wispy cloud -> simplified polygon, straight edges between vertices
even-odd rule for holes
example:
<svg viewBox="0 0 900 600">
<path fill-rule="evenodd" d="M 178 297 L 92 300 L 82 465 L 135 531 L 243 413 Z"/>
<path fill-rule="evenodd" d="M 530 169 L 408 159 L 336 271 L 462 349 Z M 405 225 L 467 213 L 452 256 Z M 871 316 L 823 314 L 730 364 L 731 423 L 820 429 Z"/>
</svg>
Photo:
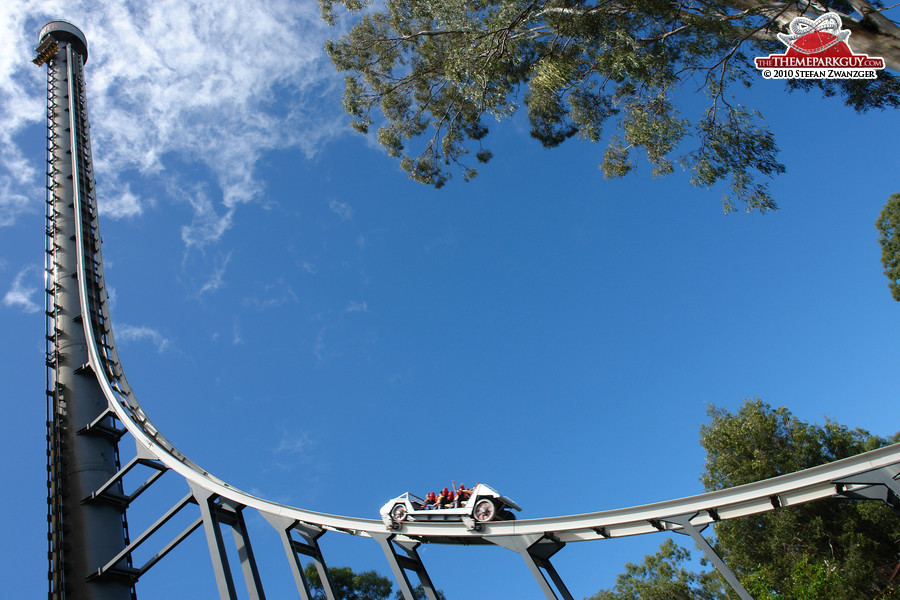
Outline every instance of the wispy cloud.
<svg viewBox="0 0 900 600">
<path fill-rule="evenodd" d="M 345 312 L 353 313 L 358 312 L 368 312 L 368 306 L 366 301 L 349 301 L 345 309 Z"/>
<path fill-rule="evenodd" d="M 4 295 L 3 304 L 8 307 L 15 308 L 27 313 L 35 313 L 41 310 L 41 305 L 33 298 L 38 295 L 40 289 L 36 284 L 30 285 L 26 282 L 37 269 L 33 267 L 26 267 L 17 274 L 12 283 L 9 291 Z"/>
<path fill-rule="evenodd" d="M 296 432 L 290 432 L 284 431 L 278 443 L 273 452 L 278 455 L 297 455 L 304 456 L 307 452 L 314 444 L 309 435 L 304 431 Z"/>
<path fill-rule="evenodd" d="M 298 302 L 298 297 L 291 287 L 283 280 L 278 280 L 276 283 L 264 285 L 257 289 L 255 295 L 244 299 L 246 305 L 253 306 L 260 310 L 265 310 L 279 307 L 285 304 L 294 303 Z"/>
<path fill-rule="evenodd" d="M 115 330 L 116 340 L 123 343 L 149 341 L 156 346 L 157 351 L 161 353 L 169 347 L 170 341 L 158 331 L 152 328 L 146 326 L 116 325 Z"/>
<path fill-rule="evenodd" d="M 226 284 L 224 279 L 228 264 L 231 259 L 231 252 L 219 258 L 209 278 L 200 288 L 198 294 L 200 295 L 211 292 L 215 292 Z"/>
<path fill-rule="evenodd" d="M 347 221 L 352 219 L 354 212 L 351 206 L 343 202 L 336 200 L 331 200 L 329 205 L 330 210 L 339 216 L 342 220 Z"/>
<path fill-rule="evenodd" d="M 89 3 L 66 3 L 61 0 L 10 0 L 0 4 L 0 221 L 0 226 L 12 224 L 24 210 L 39 211 L 43 176 L 43 155 L 29 157 L 19 144 L 26 129 L 42 137 L 45 75 L 29 61 L 42 24 L 62 14 L 83 29 L 90 45 L 87 76 L 95 170 L 103 184 L 99 194 L 102 212 L 115 218 L 139 216 L 152 198 L 141 196 L 134 182 L 145 176 L 173 181 L 181 167 L 192 167 L 190 184 L 198 174 L 209 174 L 217 188 L 213 207 L 203 198 L 192 204 L 196 216 L 183 232 L 185 244 L 196 247 L 215 242 L 232 226 L 237 206 L 260 199 L 264 190 L 254 171 L 264 152 L 292 148 L 312 157 L 324 143 L 346 130 L 336 98 L 339 80 L 321 49 L 330 32 L 318 17 L 316 3 L 285 0 L 206 1 L 162 0 L 152 3 L 115 0 L 99 0 Z"/>
<path fill-rule="evenodd" d="M 243 343 L 243 340 L 241 332 L 241 325 L 240 321 L 238 317 L 234 317 L 232 323 L 232 345 L 239 345 Z"/>
<path fill-rule="evenodd" d="M 325 335 L 328 329 L 328 326 L 323 326 L 318 330 L 315 342 L 314 341 L 312 353 L 320 364 L 325 360 Z"/>
<path fill-rule="evenodd" d="M 191 224 L 183 226 L 181 230 L 181 237 L 187 248 L 197 247 L 201 249 L 210 243 L 219 240 L 222 236 L 231 226 L 235 208 L 224 209 L 219 213 L 215 204 L 208 196 L 205 190 L 197 188 L 194 193 L 186 198 L 192 208 L 194 217 Z"/>
</svg>

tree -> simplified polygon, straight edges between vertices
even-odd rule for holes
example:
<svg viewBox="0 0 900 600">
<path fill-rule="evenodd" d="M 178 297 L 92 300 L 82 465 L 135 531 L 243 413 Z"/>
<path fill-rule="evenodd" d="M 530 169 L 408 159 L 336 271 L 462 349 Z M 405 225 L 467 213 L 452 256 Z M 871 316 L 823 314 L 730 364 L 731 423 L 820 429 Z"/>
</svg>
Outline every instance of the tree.
<svg viewBox="0 0 900 600">
<path fill-rule="evenodd" d="M 667 539 L 656 554 L 646 556 L 642 564 L 638 565 L 627 563 L 625 572 L 617 577 L 616 585 L 612 589 L 602 590 L 587 600 L 725 600 L 722 584 L 712 572 L 705 572 L 698 574 L 685 569 L 682 565 L 690 559 L 690 553 L 674 543 L 671 539 Z"/>
<path fill-rule="evenodd" d="M 392 583 L 387 577 L 383 577 L 373 570 L 356 573 L 349 567 L 329 567 L 329 573 L 337 600 L 387 600 L 391 597 Z M 304 573 L 310 588 L 310 593 L 313 600 L 326 600 L 324 589 L 318 572 L 314 564 L 310 563 L 304 569 Z M 426 600 L 425 591 L 421 584 L 412 589 L 415 600 Z M 440 590 L 435 590 L 439 600 L 445 600 L 444 593 Z M 394 596 L 395 600 L 403 600 L 402 592 L 398 590 Z"/>
<path fill-rule="evenodd" d="M 415 600 L 427 600 L 424 587 L 421 584 L 412 589 L 413 595 Z M 445 596 L 442 590 L 437 589 L 435 592 L 439 600 L 446 600 Z M 402 593 L 399 589 L 395 596 L 395 600 L 404 600 Z"/>
<path fill-rule="evenodd" d="M 759 78 L 751 58 L 785 49 L 773 36 L 798 16 L 816 17 L 828 11 L 839 13 L 855 51 L 883 57 L 889 69 L 900 70 L 900 28 L 883 14 L 878 0 L 688 0 L 385 0 L 378 9 L 366 11 L 342 37 L 325 45 L 338 70 L 347 72 L 343 102 L 355 128 L 366 134 L 377 121 L 378 140 L 415 180 L 440 188 L 456 165 L 467 180 L 477 175 L 476 164 L 488 162 L 493 154 L 483 145 L 490 120 L 510 117 L 524 101 L 532 133 L 545 147 L 554 147 L 574 136 L 607 144 L 601 165 L 607 177 L 623 176 L 635 167 L 633 151 L 642 151 L 656 176 L 672 172 L 676 161 L 689 170 L 693 184 L 707 187 L 727 179 L 731 186 L 722 203 L 727 211 L 741 203 L 749 210 L 765 211 L 777 207 L 768 192 L 767 178 L 784 171 L 773 137 L 757 113 L 733 101 L 727 92 L 730 85 L 749 86 Z M 856 111 L 900 106 L 900 80 L 883 71 L 876 80 L 804 80 L 787 86 L 792 89 L 818 88 L 827 96 L 841 93 Z M 689 118 L 679 112 L 677 98 L 681 91 L 703 91 L 708 99 L 705 110 Z M 319 0 L 324 20 L 335 24 L 337 4 L 360 13 L 372 0 Z M 616 127 L 608 138 L 603 130 L 610 120 Z M 691 136 L 695 140 L 687 152 L 678 156 Z"/>
<path fill-rule="evenodd" d="M 755 600 L 900 600 L 900 518 L 885 502 L 828 499 L 715 524 L 715 547 Z M 735 414 L 717 407 L 709 408 L 710 423 L 701 427 L 701 442 L 707 453 L 706 466 L 701 478 L 708 491 L 723 489 L 815 466 L 900 441 L 900 432 L 890 439 L 874 436 L 862 429 L 851 429 L 828 420 L 823 426 L 811 425 L 796 418 L 785 407 L 773 408 L 758 399 L 747 400 Z M 667 540 L 656 554 L 645 557 L 641 565 L 628 564 L 613 588 L 599 592 L 588 600 L 720 600 L 737 597 L 714 572 L 693 573 L 683 566 L 691 554 Z"/>
<path fill-rule="evenodd" d="M 900 583 L 895 576 L 900 560 L 900 518 L 883 502 L 847 500 L 823 500 L 720 523 L 715 526 L 717 550 L 756 597 L 783 600 L 801 600 L 826 597 L 831 600 L 900 599 Z M 708 453 L 702 480 L 707 490 L 718 490 L 804 469 L 874 449 L 900 440 L 900 433 L 891 440 L 872 435 L 863 429 L 852 430 L 829 420 L 822 426 L 808 424 L 796 418 L 784 406 L 775 409 L 759 400 L 747 400 L 735 414 L 713 406 L 709 411 L 711 423 L 701 428 L 701 443 Z"/>
<path fill-rule="evenodd" d="M 892 194 L 882 211 L 876 224 L 880 234 L 879 239 L 882 249 L 881 259 L 885 274 L 889 280 L 889 288 L 895 300 L 900 301 L 900 194 Z"/>
<path fill-rule="evenodd" d="M 357 574 L 348 567 L 329 567 L 329 573 L 337 600 L 389 600 L 392 586 L 390 579 L 379 575 L 376 571 L 365 571 Z M 327 600 L 317 568 L 311 563 L 303 570 L 310 587 L 311 596 L 315 600 Z"/>
</svg>

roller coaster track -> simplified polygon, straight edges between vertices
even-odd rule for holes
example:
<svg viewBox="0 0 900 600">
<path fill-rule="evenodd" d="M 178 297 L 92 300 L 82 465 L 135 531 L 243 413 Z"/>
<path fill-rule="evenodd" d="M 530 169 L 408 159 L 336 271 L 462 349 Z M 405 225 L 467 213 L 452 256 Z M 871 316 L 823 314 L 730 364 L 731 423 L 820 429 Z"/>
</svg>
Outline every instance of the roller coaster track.
<svg viewBox="0 0 900 600">
<path fill-rule="evenodd" d="M 751 598 L 700 533 L 712 523 L 828 498 L 880 499 L 895 505 L 900 497 L 900 445 L 895 445 L 813 468 L 742 486 L 684 498 L 616 510 L 517 521 L 396 523 L 321 513 L 288 506 L 249 494 L 202 469 L 170 443 L 145 413 L 123 371 L 112 331 L 100 243 L 82 70 L 87 45 L 77 28 L 67 23 L 60 28 L 45 27 L 38 50 L 48 64 L 48 152 L 47 273 L 54 280 L 47 286 L 48 348 L 48 452 L 51 577 L 50 597 L 134 597 L 138 579 L 197 529 L 204 529 L 221 599 L 238 597 L 222 537 L 222 524 L 232 527 L 249 596 L 257 600 L 265 596 L 243 515 L 244 509 L 256 510 L 279 532 L 300 597 L 309 600 L 310 592 L 301 561 L 301 555 L 315 563 L 327 598 L 336 599 L 318 540 L 328 532 L 371 538 L 381 545 L 405 599 L 414 600 L 407 571 L 416 573 L 428 600 L 437 600 L 437 594 L 417 550 L 421 544 L 493 544 L 517 552 L 525 561 L 547 598 L 573 598 L 549 559 L 568 543 L 602 540 L 667 531 L 690 534 L 742 599 Z M 75 397 L 61 382 L 67 348 L 64 339 L 83 335 L 87 359 L 73 371 L 97 384 L 103 406 L 76 434 L 107 438 L 115 448 L 115 472 L 81 493 L 80 504 L 104 501 L 118 505 L 122 531 L 117 548 L 81 572 L 69 566 L 66 546 L 89 543 L 73 537 L 63 525 L 72 504 L 60 491 L 66 480 L 66 413 Z M 130 537 L 124 510 L 168 470 L 185 480 L 191 491 L 138 536 Z M 142 565 L 133 565 L 133 554 L 177 514 L 196 505 L 200 515 Z M 136 440 L 137 456 L 125 465 L 119 464 L 117 442 L 126 433 Z M 126 473 L 144 471 L 148 476 L 129 493 L 123 483 Z M 91 582 L 86 592 L 71 592 L 73 576 Z M 71 255 L 74 271 L 70 274 L 60 265 Z M 79 309 L 65 319 L 67 302 Z M 105 585 L 110 581 L 126 582 L 125 588 Z"/>
</svg>

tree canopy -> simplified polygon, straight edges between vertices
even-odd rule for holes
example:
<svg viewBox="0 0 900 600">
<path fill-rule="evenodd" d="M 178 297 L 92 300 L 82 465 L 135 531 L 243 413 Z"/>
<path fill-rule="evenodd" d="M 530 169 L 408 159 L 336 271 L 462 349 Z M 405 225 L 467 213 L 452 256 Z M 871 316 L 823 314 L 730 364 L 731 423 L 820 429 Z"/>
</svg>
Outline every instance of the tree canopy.
<svg viewBox="0 0 900 600">
<path fill-rule="evenodd" d="M 625 572 L 617 577 L 617 584 L 609 590 L 602 590 L 586 600 L 722 600 L 726 598 L 722 584 L 714 572 L 695 573 L 682 566 L 690 560 L 690 552 L 674 543 L 671 539 L 667 539 L 656 554 L 646 556 L 641 565 L 627 563 Z"/>
<path fill-rule="evenodd" d="M 900 586 L 893 573 L 900 562 L 900 518 L 882 501 L 824 500 L 719 523 L 715 527 L 717 546 L 728 564 L 757 598 L 776 598 L 783 600 L 827 597 L 831 600 L 900 599 Z M 851 429 L 827 419 L 824 425 L 809 424 L 795 417 L 784 407 L 774 408 L 757 399 L 746 401 L 735 414 L 717 407 L 709 410 L 711 422 L 701 428 L 701 444 L 706 450 L 706 466 L 701 478 L 707 490 L 718 490 L 808 468 L 871 450 L 900 440 L 900 434 L 888 439 L 873 435 L 862 429 Z M 825 596 L 815 596 L 816 586 L 829 589 Z"/>
<path fill-rule="evenodd" d="M 830 11 L 840 14 L 854 50 L 884 57 L 887 67 L 900 70 L 900 28 L 882 13 L 880 0 L 769 0 L 431 0 L 388 0 L 364 11 L 372 0 L 319 0 L 324 19 L 335 24 L 337 4 L 362 15 L 341 38 L 325 46 L 337 69 L 347 72 L 343 102 L 355 128 L 365 134 L 376 125 L 378 140 L 414 179 L 440 188 L 457 166 L 467 180 L 477 175 L 476 164 L 488 162 L 493 154 L 485 145 L 489 121 L 510 117 L 524 102 L 533 137 L 551 148 L 574 136 L 607 144 L 601 165 L 606 177 L 623 176 L 635 167 L 635 152 L 643 153 L 655 176 L 670 173 L 678 162 L 690 171 L 693 184 L 707 187 L 726 180 L 730 186 L 723 202 L 727 211 L 739 205 L 761 212 L 776 207 L 768 191 L 768 178 L 783 171 L 773 136 L 755 111 L 735 102 L 728 91 L 731 85 L 748 86 L 760 78 L 751 58 L 784 49 L 774 34 L 802 14 L 812 18 Z M 787 84 L 791 89 L 819 88 L 826 96 L 840 94 L 855 111 L 900 106 L 900 81 L 885 71 L 874 80 L 805 80 Z M 706 108 L 695 115 L 681 114 L 678 98 L 683 92 L 706 94 Z M 610 123 L 615 125 L 610 136 L 604 132 Z"/>
<path fill-rule="evenodd" d="M 391 599 L 392 583 L 388 578 L 380 575 L 373 570 L 356 573 L 349 567 L 329 567 L 329 573 L 337 600 L 387 600 Z M 314 564 L 310 563 L 304 568 L 304 573 L 309 585 L 311 597 L 315 600 L 327 600 L 320 576 Z M 415 600 L 427 600 L 422 584 L 412 589 Z M 445 596 L 441 590 L 435 590 L 439 600 L 444 600 Z M 403 600 L 402 593 L 399 589 L 394 597 L 395 600 Z"/>
<path fill-rule="evenodd" d="M 882 250 L 881 259 L 885 274 L 889 280 L 889 288 L 895 300 L 900 301 L 900 194 L 892 194 L 882 211 L 876 223 L 879 233 L 879 240 Z"/>
<path fill-rule="evenodd" d="M 338 600 L 389 600 L 391 592 L 392 584 L 389 579 L 380 575 L 374 570 L 355 573 L 350 567 L 329 567 L 328 571 Z M 318 571 L 311 562 L 304 570 L 304 575 L 309 583 L 311 596 L 315 600 L 327 600 Z"/>
<path fill-rule="evenodd" d="M 900 600 L 900 518 L 885 502 L 829 499 L 722 522 L 715 525 L 715 548 L 756 600 Z M 748 400 L 734 413 L 715 407 L 709 409 L 710 422 L 701 428 L 701 442 L 707 457 L 701 480 L 709 491 L 741 485 L 844 458 L 900 440 L 900 433 L 889 439 L 872 435 L 863 429 L 851 429 L 829 420 L 823 425 L 809 424 L 795 417 L 784 407 L 775 408 L 757 399 Z M 713 572 L 692 572 L 684 566 L 691 554 L 667 540 L 656 554 L 646 557 L 641 565 L 628 564 L 613 588 L 599 592 L 590 600 L 681 599 L 715 600 L 736 597 Z"/>
</svg>

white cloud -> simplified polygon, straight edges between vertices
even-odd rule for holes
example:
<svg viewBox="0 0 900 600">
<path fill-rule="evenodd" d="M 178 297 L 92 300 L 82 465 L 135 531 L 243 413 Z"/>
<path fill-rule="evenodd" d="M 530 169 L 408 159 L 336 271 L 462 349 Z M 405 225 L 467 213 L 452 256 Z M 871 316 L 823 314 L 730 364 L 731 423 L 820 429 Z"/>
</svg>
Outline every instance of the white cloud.
<svg viewBox="0 0 900 600">
<path fill-rule="evenodd" d="M 223 214 L 217 214 L 215 206 L 203 189 L 197 189 L 194 195 L 188 197 L 188 201 L 193 210 L 194 216 L 192 224 L 182 227 L 182 239 L 187 248 L 197 247 L 201 249 L 210 243 L 217 241 L 230 228 L 234 212 L 234 208 L 225 210 Z"/>
<path fill-rule="evenodd" d="M 153 343 L 156 347 L 158 352 L 162 353 L 170 344 L 169 340 L 156 330 L 146 326 L 115 325 L 115 335 L 118 342 L 138 342 L 147 340 Z"/>
<path fill-rule="evenodd" d="M 238 317 L 234 317 L 232 323 L 232 345 L 239 345 L 243 343 L 243 339 L 241 333 L 241 326 L 240 321 Z"/>
<path fill-rule="evenodd" d="M 125 184 L 124 186 L 120 186 L 116 189 L 116 193 L 113 197 L 107 196 L 101 207 L 104 216 L 115 218 L 139 217 L 143 212 L 143 203 L 139 197 L 132 192 L 130 184 Z"/>
<path fill-rule="evenodd" d="M 18 216 L 31 209 L 36 210 L 34 199 L 39 198 L 41 193 L 36 186 L 18 185 L 12 178 L 5 174 L 0 174 L 0 227 L 12 225 Z M 0 155 L 4 152 L 5 147 L 0 140 Z M 25 193 L 18 191 L 23 188 L 27 189 Z M 31 193 L 26 192 L 31 188 Z"/>
<path fill-rule="evenodd" d="M 229 253 L 219 259 L 219 264 L 214 268 L 213 272 L 207 282 L 202 285 L 198 293 L 201 295 L 208 292 L 213 292 L 221 288 L 224 284 L 224 276 L 231 258 L 231 253 Z"/>
<path fill-rule="evenodd" d="M 283 280 L 279 279 L 276 283 L 263 285 L 256 291 L 255 295 L 247 298 L 243 301 L 246 305 L 253 306 L 260 310 L 265 310 L 275 308 L 290 303 L 297 303 L 298 297 L 291 287 Z"/>
<path fill-rule="evenodd" d="M 41 305 L 33 297 L 39 293 L 40 288 L 36 285 L 28 285 L 25 280 L 30 277 L 32 272 L 36 270 L 34 267 L 26 267 L 19 272 L 14 279 L 10 289 L 5 295 L 3 299 L 3 305 L 13 308 L 17 308 L 27 313 L 35 313 L 41 311 Z"/>
<path fill-rule="evenodd" d="M 355 301 L 349 301 L 344 311 L 352 313 L 357 312 L 368 312 L 368 307 L 366 301 L 359 302 Z"/>
<path fill-rule="evenodd" d="M 274 454 L 285 455 L 297 455 L 304 456 L 309 448 L 315 444 L 306 432 L 292 433 L 285 431 L 274 450 Z"/>
<path fill-rule="evenodd" d="M 110 310 L 115 310 L 117 303 L 117 294 L 116 289 L 107 283 L 105 287 Z M 105 267 L 107 270 L 109 267 L 109 262 L 104 261 Z"/>
<path fill-rule="evenodd" d="M 346 221 L 352 219 L 354 212 L 352 208 L 346 203 L 335 200 L 329 202 L 329 208 L 343 220 Z"/>
<path fill-rule="evenodd" d="M 39 210 L 43 180 L 43 156 L 26 155 L 17 141 L 26 129 L 42 138 L 45 74 L 29 62 L 41 25 L 62 15 L 82 28 L 88 40 L 87 84 L 94 159 L 102 211 L 113 218 L 139 216 L 151 198 L 141 196 L 130 182 L 143 176 L 172 182 L 185 166 L 204 177 L 211 177 L 218 189 L 216 207 L 195 204 L 195 220 L 185 228 L 184 242 L 191 247 L 215 242 L 233 225 L 234 211 L 241 204 L 260 200 L 265 189 L 254 173 L 258 159 L 267 151 L 293 148 L 311 156 L 326 142 L 346 129 L 336 96 L 340 79 L 322 52 L 323 41 L 332 33 L 320 19 L 315 1 L 247 0 L 236 4 L 225 0 L 161 0 L 152 3 L 115 0 L 99 0 L 89 3 L 65 3 L 61 1 L 8 0 L 0 5 L 0 157 L 0 225 L 11 224 L 24 210 Z"/>
</svg>

